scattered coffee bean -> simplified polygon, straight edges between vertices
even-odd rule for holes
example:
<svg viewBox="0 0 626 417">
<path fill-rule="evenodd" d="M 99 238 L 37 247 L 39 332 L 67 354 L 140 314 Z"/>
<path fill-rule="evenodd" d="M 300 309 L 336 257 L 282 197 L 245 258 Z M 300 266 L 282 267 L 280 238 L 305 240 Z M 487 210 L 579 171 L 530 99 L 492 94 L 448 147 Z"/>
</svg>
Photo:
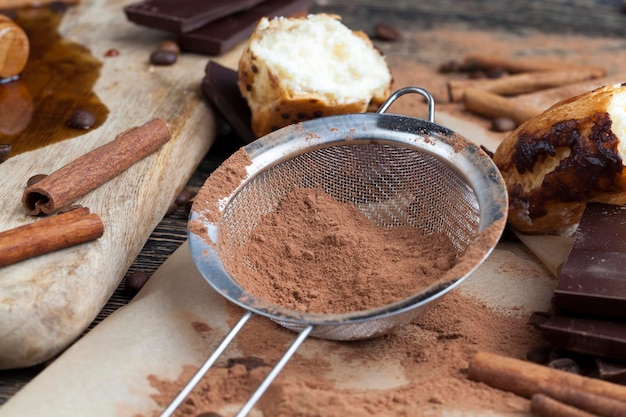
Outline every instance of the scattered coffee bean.
<svg viewBox="0 0 626 417">
<path fill-rule="evenodd" d="M 245 366 L 246 370 L 250 371 L 251 370 L 260 367 L 267 366 L 264 360 L 261 358 L 253 356 L 248 356 L 250 357 L 229 358 L 227 365 L 229 368 L 235 365 L 240 364 Z"/>
<path fill-rule="evenodd" d="M 31 176 L 27 181 L 26 185 L 29 186 L 33 185 L 40 181 L 44 178 L 47 177 L 47 174 L 38 174 Z"/>
<path fill-rule="evenodd" d="M 178 56 L 179 55 L 170 51 L 162 50 L 158 50 L 151 53 L 150 57 L 150 61 L 153 65 L 166 66 L 176 63 Z"/>
<path fill-rule="evenodd" d="M 509 118 L 504 117 L 500 117 L 492 120 L 492 130 L 498 132 L 506 132 L 514 130 L 517 126 L 516 122 Z"/>
<path fill-rule="evenodd" d="M 177 43 L 173 41 L 169 40 L 168 40 L 161 42 L 157 50 L 162 51 L 167 51 L 175 53 L 177 55 L 181 54 L 180 53 L 180 49 Z"/>
<path fill-rule="evenodd" d="M 400 32 L 394 27 L 388 24 L 384 23 L 377 23 L 374 28 L 375 34 L 378 39 L 386 41 L 397 41 L 400 37 Z"/>
<path fill-rule="evenodd" d="M 108 49 L 104 54 L 105 57 L 115 57 L 120 55 L 120 53 L 118 49 L 112 48 L 113 49 Z"/>
<path fill-rule="evenodd" d="M 580 368 L 578 364 L 571 358 L 564 357 L 560 358 L 554 359 L 548 363 L 548 367 L 559 370 L 576 374 L 580 374 Z"/>
<path fill-rule="evenodd" d="M 0 163 L 6 161 L 9 157 L 11 153 L 12 149 L 12 144 L 0 143 Z"/>
<path fill-rule="evenodd" d="M 127 276 L 125 282 L 125 288 L 124 286 L 125 291 L 128 295 L 132 296 L 136 295 L 143 286 L 149 280 L 150 276 L 147 272 L 143 271 L 134 271 Z"/>
<path fill-rule="evenodd" d="M 96 120 L 95 115 L 91 111 L 84 109 L 79 109 L 73 113 L 66 123 L 70 128 L 77 129 L 89 129 L 95 124 Z"/>
<path fill-rule="evenodd" d="M 223 416 L 219 414 L 214 412 L 203 412 L 201 413 L 196 415 L 195 417 L 221 417 Z"/>
</svg>

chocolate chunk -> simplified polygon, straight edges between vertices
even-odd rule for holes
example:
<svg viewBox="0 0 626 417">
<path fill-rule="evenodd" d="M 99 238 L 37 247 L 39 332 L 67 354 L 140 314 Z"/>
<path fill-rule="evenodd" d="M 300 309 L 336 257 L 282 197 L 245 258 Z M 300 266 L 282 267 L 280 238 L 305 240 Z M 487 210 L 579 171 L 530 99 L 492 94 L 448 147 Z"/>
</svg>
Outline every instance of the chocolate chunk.
<svg viewBox="0 0 626 417">
<path fill-rule="evenodd" d="M 536 325 L 543 335 L 554 347 L 590 355 L 621 360 L 626 360 L 626 322 L 611 321 L 589 318 L 558 315 L 553 315 L 546 320 Z"/>
<path fill-rule="evenodd" d="M 95 114 L 88 110 L 84 109 L 79 109 L 73 113 L 67 121 L 66 125 L 74 129 L 89 129 L 95 124 L 96 120 Z"/>
<path fill-rule="evenodd" d="M 233 14 L 211 23 L 191 32 L 185 33 L 178 37 L 177 42 L 184 51 L 213 55 L 219 55 L 231 49 L 252 34 L 260 18 L 265 17 L 286 16 L 307 10 L 315 2 L 312 0 L 268 0 L 244 12 Z"/>
<path fill-rule="evenodd" d="M 554 295 L 553 305 L 556 311 L 563 314 L 602 317 L 621 320 L 626 319 L 626 246 L 626 206 L 621 206 L 596 203 L 589 203 L 586 208 L 575 234 L 575 240 L 571 251 L 560 273 Z"/>
<path fill-rule="evenodd" d="M 237 83 L 238 73 L 211 60 L 210 59 L 205 69 L 205 75 L 202 81 L 202 91 L 205 96 L 217 111 L 241 138 L 244 142 L 249 143 L 256 140 L 256 136 L 252 133 L 250 125 L 251 119 L 251 113 L 247 103 L 240 93 Z"/>
<path fill-rule="evenodd" d="M 124 11 L 128 20 L 140 25 L 177 33 L 183 33 L 191 31 L 221 18 L 240 11 L 246 10 L 262 2 L 264 0 L 235 0 L 221 1 L 199 0 L 146 0 L 125 6 Z"/>
</svg>

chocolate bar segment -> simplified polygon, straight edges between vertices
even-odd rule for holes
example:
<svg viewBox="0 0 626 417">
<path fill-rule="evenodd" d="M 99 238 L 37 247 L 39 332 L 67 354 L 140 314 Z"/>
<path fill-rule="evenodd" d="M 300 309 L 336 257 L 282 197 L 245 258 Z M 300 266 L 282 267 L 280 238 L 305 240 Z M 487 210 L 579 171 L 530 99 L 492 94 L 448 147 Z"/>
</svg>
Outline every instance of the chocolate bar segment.
<svg viewBox="0 0 626 417">
<path fill-rule="evenodd" d="M 595 203 L 588 204 L 579 224 L 572 249 L 560 273 L 554 295 L 553 303 L 555 311 L 561 314 L 590 316 L 621 320 L 626 319 L 626 206 Z"/>
<path fill-rule="evenodd" d="M 128 20 L 140 25 L 153 28 L 176 33 L 183 33 L 191 31 L 228 15 L 249 9 L 262 2 L 262 0 L 147 0 L 124 6 L 124 11 Z"/>
<path fill-rule="evenodd" d="M 202 81 L 202 90 L 203 94 L 213 106 L 213 107 L 225 120 L 242 139 L 246 144 L 254 141 L 256 137 L 251 130 L 250 126 L 251 118 L 251 113 L 246 101 L 240 93 L 237 82 L 238 75 L 236 71 L 209 60 L 205 70 L 205 75 Z"/>
<path fill-rule="evenodd" d="M 606 358 L 621 360 L 626 360 L 626 322 L 612 321 L 588 318 L 557 315 L 553 315 L 544 320 L 537 320 L 533 323 L 542 333 L 544 337 L 552 346 L 571 351 Z"/>
<path fill-rule="evenodd" d="M 179 35 L 177 42 L 184 51 L 213 55 L 218 55 L 224 53 L 249 37 L 253 32 L 259 20 L 263 17 L 290 16 L 294 14 L 306 12 L 313 4 L 314 0 L 268 0 L 246 11 L 233 14 L 213 22 L 193 31 Z"/>
</svg>

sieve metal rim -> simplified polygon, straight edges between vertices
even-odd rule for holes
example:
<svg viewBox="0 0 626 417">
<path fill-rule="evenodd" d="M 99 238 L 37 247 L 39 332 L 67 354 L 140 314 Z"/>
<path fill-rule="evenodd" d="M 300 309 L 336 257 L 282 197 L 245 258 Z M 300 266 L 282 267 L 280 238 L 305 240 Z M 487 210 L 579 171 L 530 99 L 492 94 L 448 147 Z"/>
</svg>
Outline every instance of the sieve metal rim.
<svg viewBox="0 0 626 417">
<path fill-rule="evenodd" d="M 416 149 L 451 164 L 474 190 L 481 204 L 479 232 L 506 215 L 508 202 L 503 179 L 488 155 L 478 146 L 465 138 L 446 128 L 429 121 L 412 117 L 382 113 L 366 113 L 326 117 L 304 122 L 281 129 L 255 141 L 244 147 L 252 162 L 247 168 L 247 176 L 231 194 L 223 198 L 224 208 L 257 175 L 297 155 L 324 147 L 349 144 L 384 143 Z M 393 316 L 418 308 L 439 298 L 457 286 L 474 272 L 493 250 L 497 242 L 496 238 L 471 270 L 442 288 L 426 293 L 414 294 L 400 301 L 374 309 L 340 314 L 324 314 L 293 311 L 267 302 L 249 293 L 236 282 L 225 269 L 220 260 L 219 253 L 201 237 L 189 232 L 189 242 L 192 256 L 200 272 L 212 287 L 230 301 L 243 308 L 273 320 L 301 325 L 330 326 L 350 324 Z M 205 222 L 210 238 L 215 242 L 219 233 L 219 221 L 215 223 Z M 204 217 L 192 209 L 189 219 L 194 220 Z M 481 185 L 483 192 L 476 190 Z"/>
</svg>

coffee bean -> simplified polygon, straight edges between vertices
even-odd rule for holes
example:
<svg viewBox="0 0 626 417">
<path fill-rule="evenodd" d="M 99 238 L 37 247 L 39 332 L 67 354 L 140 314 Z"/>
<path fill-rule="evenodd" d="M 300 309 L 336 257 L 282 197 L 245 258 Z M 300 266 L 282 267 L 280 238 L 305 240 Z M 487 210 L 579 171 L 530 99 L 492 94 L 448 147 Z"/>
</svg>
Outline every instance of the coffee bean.
<svg viewBox="0 0 626 417">
<path fill-rule="evenodd" d="M 125 288 L 124 286 L 125 291 L 128 295 L 132 296 L 136 295 L 139 291 L 145 284 L 149 280 L 150 276 L 147 272 L 143 271 L 136 271 L 129 274 L 126 278 L 125 283 Z"/>
<path fill-rule="evenodd" d="M 390 25 L 383 23 L 377 23 L 374 28 L 375 34 L 377 38 L 386 41 L 397 41 L 400 37 L 400 32 L 394 27 Z"/>
<path fill-rule="evenodd" d="M 47 177 L 47 174 L 38 174 L 31 176 L 27 181 L 26 185 L 29 186 L 33 185 L 40 181 L 44 178 Z"/>
<path fill-rule="evenodd" d="M 553 360 L 548 363 L 548 367 L 559 370 L 576 374 L 580 374 L 580 368 L 578 364 L 571 358 L 564 357 L 562 358 L 558 358 Z"/>
<path fill-rule="evenodd" d="M 12 149 L 12 144 L 0 143 L 0 163 L 6 161 L 9 157 L 11 153 Z"/>
<path fill-rule="evenodd" d="M 161 42 L 157 50 L 162 51 L 167 51 L 175 53 L 176 55 L 180 54 L 180 49 L 179 47 L 175 42 L 170 40 L 166 40 L 166 41 Z"/>
<path fill-rule="evenodd" d="M 84 109 L 80 109 L 75 111 L 68 120 L 66 124 L 70 127 L 74 129 L 89 129 L 95 124 L 96 120 L 95 115 L 91 111 Z"/>
<path fill-rule="evenodd" d="M 151 53 L 150 58 L 150 62 L 154 65 L 165 66 L 175 64 L 179 55 L 170 51 L 162 50 L 158 50 Z"/>
<path fill-rule="evenodd" d="M 223 416 L 219 414 L 214 412 L 203 412 L 201 413 L 196 415 L 195 417 L 221 417 Z"/>
<path fill-rule="evenodd" d="M 516 122 L 509 118 L 503 117 L 493 119 L 492 124 L 492 130 L 498 132 L 506 132 L 514 130 L 517 126 Z"/>
</svg>

